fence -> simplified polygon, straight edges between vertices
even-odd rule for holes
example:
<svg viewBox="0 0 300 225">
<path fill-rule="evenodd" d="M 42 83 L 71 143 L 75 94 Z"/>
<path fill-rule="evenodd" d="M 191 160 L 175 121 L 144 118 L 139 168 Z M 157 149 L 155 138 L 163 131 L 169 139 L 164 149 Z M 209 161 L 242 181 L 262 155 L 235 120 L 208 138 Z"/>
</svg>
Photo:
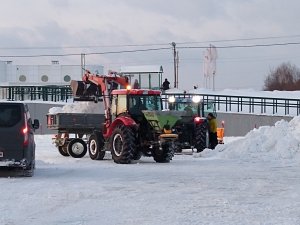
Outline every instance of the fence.
<svg viewBox="0 0 300 225">
<path fill-rule="evenodd" d="M 289 115 L 300 115 L 300 99 L 291 99 L 279 98 L 261 97 L 239 96 L 204 94 L 200 94 L 205 103 L 214 102 L 217 111 L 228 112 L 232 112 L 256 114 Z M 5 99 L 10 101 L 37 100 L 57 102 L 58 101 L 63 101 L 67 102 L 68 99 L 72 98 L 72 93 L 69 86 L 0 86 L 0 99 Z M 179 93 L 165 94 L 161 95 L 166 106 L 169 96 L 191 98 L 194 96 L 199 94 L 185 94 Z"/>
<path fill-rule="evenodd" d="M 0 99 L 5 99 L 11 101 L 19 101 L 30 100 L 35 101 L 33 100 L 51 101 L 55 102 L 60 101 L 66 101 L 66 103 L 68 99 L 72 98 L 72 94 L 71 90 L 69 86 L 0 86 Z"/>
<path fill-rule="evenodd" d="M 300 115 L 300 99 L 292 99 L 278 98 L 262 97 L 240 96 L 219 95 L 207 94 L 201 94 L 201 96 L 206 106 L 208 102 L 214 102 L 217 111 L 228 112 L 248 113 L 253 114 L 253 113 L 258 114 L 268 114 L 277 115 L 275 114 L 284 115 Z M 164 94 L 163 97 L 164 101 L 167 101 L 168 97 L 172 96 L 176 97 L 180 97 L 191 98 L 194 96 L 199 94 L 179 94 L 173 93 L 171 94 Z"/>
</svg>

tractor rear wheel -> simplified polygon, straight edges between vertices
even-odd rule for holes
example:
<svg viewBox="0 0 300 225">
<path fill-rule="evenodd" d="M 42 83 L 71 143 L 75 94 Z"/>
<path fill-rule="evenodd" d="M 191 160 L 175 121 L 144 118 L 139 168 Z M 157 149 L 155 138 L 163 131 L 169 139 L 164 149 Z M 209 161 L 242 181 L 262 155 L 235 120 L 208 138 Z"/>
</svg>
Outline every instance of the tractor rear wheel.
<svg viewBox="0 0 300 225">
<path fill-rule="evenodd" d="M 197 152 L 202 152 L 207 146 L 207 141 L 208 123 L 206 122 L 203 123 L 198 125 L 196 125 L 195 130 L 195 147 L 197 150 Z"/>
<path fill-rule="evenodd" d="M 110 139 L 111 151 L 112 157 L 115 163 L 122 164 L 130 164 L 133 158 L 133 154 L 136 150 L 135 137 L 133 132 L 130 128 L 123 125 L 122 125 L 115 128 Z"/>
<path fill-rule="evenodd" d="M 102 150 L 104 145 L 103 139 L 95 134 L 92 134 L 89 139 L 89 143 L 88 147 L 89 155 L 92 160 L 103 160 L 103 159 L 105 155 L 105 151 Z"/>
<path fill-rule="evenodd" d="M 170 142 L 163 144 L 161 149 L 158 147 L 154 149 L 152 153 L 153 155 L 154 160 L 158 163 L 169 163 L 172 159 L 174 155 L 176 146 L 175 145 L 174 143 Z"/>
</svg>

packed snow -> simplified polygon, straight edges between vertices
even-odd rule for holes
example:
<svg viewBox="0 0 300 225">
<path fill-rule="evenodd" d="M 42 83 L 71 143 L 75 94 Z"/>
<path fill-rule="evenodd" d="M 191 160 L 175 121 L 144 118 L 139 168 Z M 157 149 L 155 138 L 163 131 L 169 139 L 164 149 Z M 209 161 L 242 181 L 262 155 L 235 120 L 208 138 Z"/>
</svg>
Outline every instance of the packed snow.
<svg viewBox="0 0 300 225">
<path fill-rule="evenodd" d="M 300 220 L 300 117 L 296 117 L 289 122 L 281 120 L 273 126 L 267 126 L 252 130 L 245 137 L 225 137 L 225 144 L 217 146 L 215 150 L 206 149 L 204 152 L 191 155 L 176 155 L 171 163 L 163 164 L 155 163 L 153 159 L 144 157 L 130 165 L 120 165 L 113 162 L 108 152 L 104 161 L 92 161 L 88 155 L 80 159 L 61 156 L 52 142 L 51 135 L 36 135 L 36 165 L 35 176 L 31 178 L 14 177 L 11 171 L 1 170 L 0 184 L 1 188 L 0 203 L 0 224 L 8 225 L 21 224 L 41 224 L 58 225 L 62 224 L 83 225 L 154 224 L 178 225 L 191 224 L 281 224 L 299 225 Z M 78 102 L 61 107 L 50 109 L 50 113 L 67 112 L 97 112 L 102 104 Z"/>
<path fill-rule="evenodd" d="M 67 104 L 62 107 L 53 107 L 49 109 L 49 114 L 66 113 L 93 113 L 91 114 L 103 113 L 104 111 L 103 104 L 102 102 L 98 103 L 90 102 L 76 102 L 72 103 L 69 103 Z"/>
<path fill-rule="evenodd" d="M 225 139 L 225 145 L 219 145 L 214 151 L 206 149 L 203 153 L 192 155 L 176 155 L 171 163 L 163 164 L 155 163 L 152 158 L 144 158 L 129 165 L 120 165 L 113 162 L 108 152 L 104 161 L 93 161 L 87 156 L 81 159 L 61 156 L 51 142 L 51 135 L 36 135 L 36 158 L 37 162 L 35 176 L 31 178 L 5 178 L 5 173 L 0 180 L 1 191 L 0 202 L 0 224 L 65 224 L 78 225 L 87 224 L 91 225 L 104 224 L 168 224 L 172 225 L 195 224 L 300 224 L 300 169 L 299 148 L 300 116 L 288 123 L 282 120 L 273 127 L 263 127 L 252 131 L 244 137 L 233 137 Z"/>
</svg>

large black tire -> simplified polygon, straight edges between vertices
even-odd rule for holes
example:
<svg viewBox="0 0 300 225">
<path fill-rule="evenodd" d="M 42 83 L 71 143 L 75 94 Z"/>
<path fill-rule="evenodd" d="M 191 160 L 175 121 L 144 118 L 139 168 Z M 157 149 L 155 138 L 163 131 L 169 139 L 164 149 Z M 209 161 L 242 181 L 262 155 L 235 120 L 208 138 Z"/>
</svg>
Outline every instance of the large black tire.
<svg viewBox="0 0 300 225">
<path fill-rule="evenodd" d="M 175 145 L 174 143 L 170 142 L 169 143 L 165 143 L 162 145 L 162 149 L 159 149 L 158 147 L 154 149 L 152 153 L 153 155 L 154 160 L 158 163 L 169 163 L 172 159 L 174 155 L 176 146 Z"/>
<path fill-rule="evenodd" d="M 197 152 L 202 152 L 206 147 L 207 149 L 207 137 L 208 127 L 208 123 L 206 121 L 201 124 L 197 125 L 196 124 L 195 131 L 195 147 L 197 150 Z"/>
<path fill-rule="evenodd" d="M 180 142 L 176 142 L 174 143 L 175 147 L 175 153 L 182 153 L 182 147 Z"/>
<path fill-rule="evenodd" d="M 133 160 L 137 160 L 141 159 L 142 155 L 143 155 L 142 152 L 137 149 L 136 150 L 133 155 Z"/>
<path fill-rule="evenodd" d="M 87 146 L 85 142 L 82 139 L 78 138 L 73 138 L 69 143 L 67 148 L 68 150 L 69 155 L 73 157 L 74 158 L 80 158 L 84 157 L 87 152 Z"/>
<path fill-rule="evenodd" d="M 111 136 L 110 141 L 111 151 L 112 157 L 115 163 L 122 164 L 130 164 L 133 159 L 133 155 L 136 150 L 135 137 L 134 133 L 133 132 L 130 128 L 123 125 L 119 125 L 121 126 L 116 127 Z"/>
<path fill-rule="evenodd" d="M 93 160 L 103 160 L 105 155 L 105 151 L 103 151 L 104 142 L 103 139 L 95 134 L 92 134 L 89 139 L 88 149 L 90 158 Z"/>
<path fill-rule="evenodd" d="M 66 157 L 70 156 L 67 150 L 67 146 L 58 146 L 58 150 L 61 155 Z"/>
</svg>

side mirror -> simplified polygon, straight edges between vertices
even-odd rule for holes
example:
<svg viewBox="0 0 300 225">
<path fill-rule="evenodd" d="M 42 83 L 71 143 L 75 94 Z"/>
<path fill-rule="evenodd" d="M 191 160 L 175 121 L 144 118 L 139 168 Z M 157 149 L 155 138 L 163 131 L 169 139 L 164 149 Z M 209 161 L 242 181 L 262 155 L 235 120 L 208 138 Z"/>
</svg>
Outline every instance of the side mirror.
<svg viewBox="0 0 300 225">
<path fill-rule="evenodd" d="M 34 130 L 39 129 L 40 125 L 39 120 L 35 119 L 34 118 L 34 123 L 32 125 L 34 129 Z"/>
</svg>

